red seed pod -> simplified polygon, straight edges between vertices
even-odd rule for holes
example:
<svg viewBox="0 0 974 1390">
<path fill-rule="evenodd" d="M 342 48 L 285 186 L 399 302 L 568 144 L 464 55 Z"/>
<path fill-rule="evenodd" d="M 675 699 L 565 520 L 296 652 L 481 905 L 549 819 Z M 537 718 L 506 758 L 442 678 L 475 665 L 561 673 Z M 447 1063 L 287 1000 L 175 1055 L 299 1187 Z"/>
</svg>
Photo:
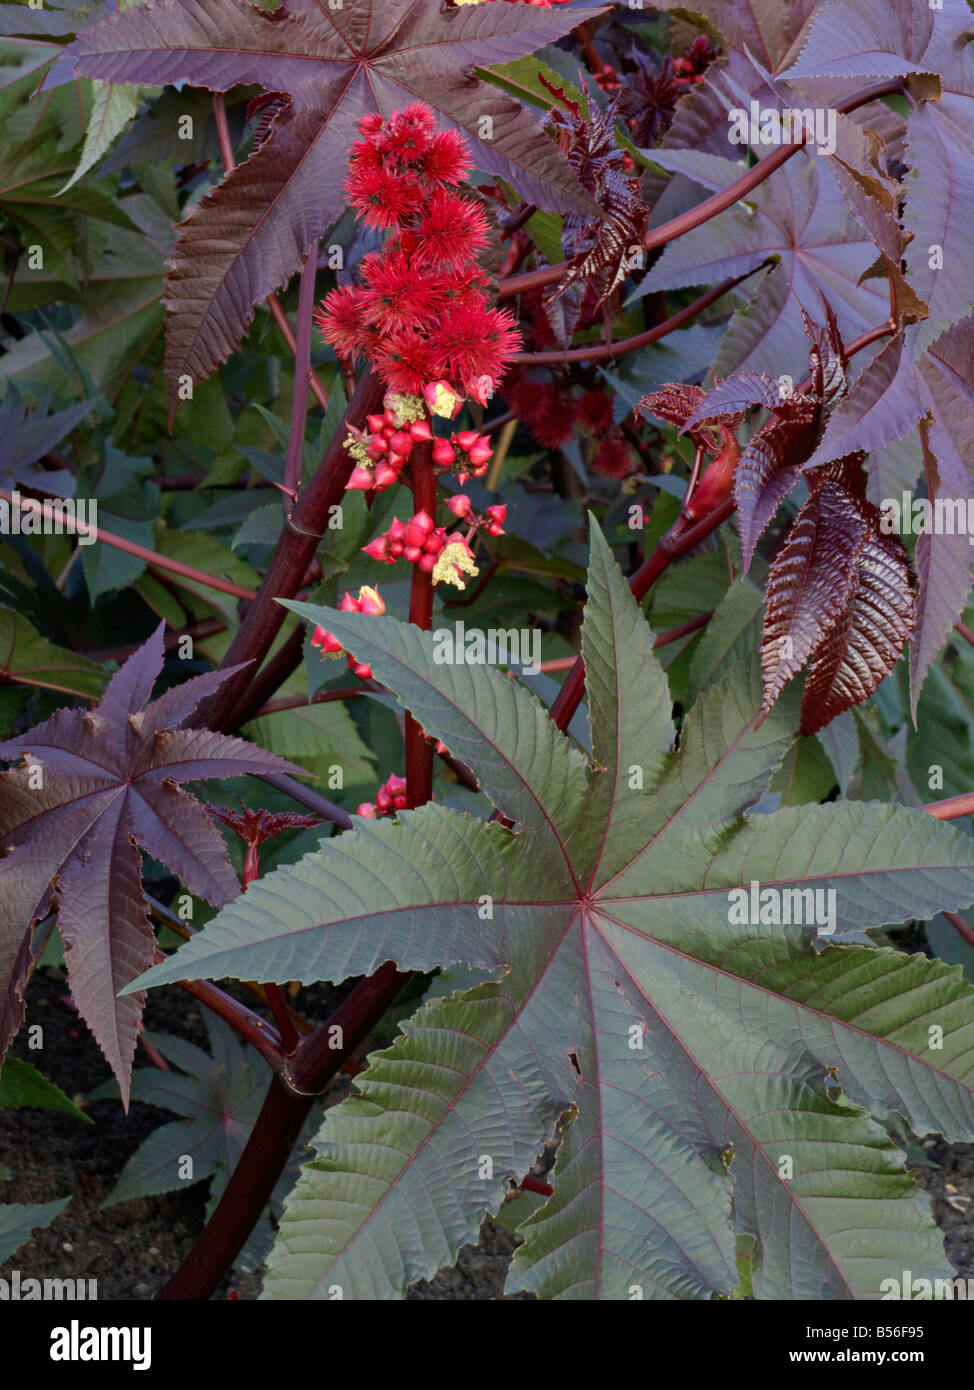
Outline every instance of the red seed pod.
<svg viewBox="0 0 974 1390">
<path fill-rule="evenodd" d="M 446 540 L 444 528 L 438 528 L 435 532 L 431 533 L 426 539 L 424 548 L 428 553 L 437 554 L 442 550 Z"/>
<path fill-rule="evenodd" d="M 368 586 L 362 586 L 359 593 L 359 611 L 369 616 L 379 616 L 385 613 L 386 609 L 385 603 L 375 588 Z"/>
<path fill-rule="evenodd" d="M 431 440 L 433 436 L 430 424 L 425 420 L 419 420 L 409 423 L 408 430 L 414 441 L 422 442 Z"/>
<path fill-rule="evenodd" d="M 470 475 L 467 471 L 459 470 L 456 475 L 459 483 L 461 486 L 465 484 Z"/>
<path fill-rule="evenodd" d="M 405 530 L 405 524 L 398 519 L 394 517 L 392 522 L 386 533 L 391 543 L 401 542 L 403 538 Z"/>
<path fill-rule="evenodd" d="M 455 432 L 451 437 L 451 442 L 467 452 L 478 443 L 480 437 L 477 431 L 472 430 Z"/>
<path fill-rule="evenodd" d="M 405 809 L 407 805 L 407 798 L 403 795 L 398 795 L 393 800 L 394 807 L 397 811 Z"/>
<path fill-rule="evenodd" d="M 475 446 L 468 451 L 468 456 L 471 464 L 479 470 L 487 463 L 492 456 L 492 451 L 489 447 L 483 446 Z"/>
<path fill-rule="evenodd" d="M 319 646 L 323 645 L 324 640 L 327 635 L 325 629 L 320 626 L 316 626 L 310 641 L 310 646 Z"/>
<path fill-rule="evenodd" d="M 343 596 L 339 604 L 339 611 L 348 612 L 356 612 L 360 611 L 359 602 L 350 592 L 346 592 Z"/>
<path fill-rule="evenodd" d="M 385 785 L 390 794 L 394 796 L 404 794 L 406 790 L 406 782 L 404 778 L 396 774 L 391 774 L 387 780 Z"/>
<path fill-rule="evenodd" d="M 382 431 L 384 426 L 384 418 L 380 415 L 367 415 L 367 423 L 370 433 L 374 435 Z"/>
<path fill-rule="evenodd" d="M 371 490 L 375 485 L 374 475 L 361 465 L 356 465 L 353 469 L 346 486 L 347 490 Z"/>
<path fill-rule="evenodd" d="M 379 459 L 388 453 L 388 444 L 385 438 L 382 434 L 375 434 L 371 438 L 366 450 L 369 457 L 373 459 Z"/>
<path fill-rule="evenodd" d="M 377 464 L 374 475 L 374 485 L 377 490 L 383 490 L 398 480 L 398 473 L 396 469 L 385 462 Z"/>
<path fill-rule="evenodd" d="M 419 560 L 423 552 L 421 546 L 406 545 L 403 550 L 403 556 L 408 562 L 413 563 Z"/>
<path fill-rule="evenodd" d="M 486 508 L 485 514 L 489 520 L 502 525 L 506 519 L 507 504 L 495 504 Z"/>
<path fill-rule="evenodd" d="M 461 493 L 445 499 L 445 505 L 450 512 L 457 518 L 464 518 L 470 515 L 472 507 L 469 497 Z M 490 509 L 487 510 L 489 515 Z"/>
<path fill-rule="evenodd" d="M 432 448 L 432 461 L 438 467 L 444 468 L 450 466 L 454 461 L 456 456 L 455 451 L 451 444 L 443 439 L 436 439 Z"/>
<path fill-rule="evenodd" d="M 499 536 L 504 534 L 504 531 L 500 524 L 495 522 L 490 522 L 487 528 L 489 536 Z"/>
<path fill-rule="evenodd" d="M 390 563 L 388 535 L 379 535 L 361 549 L 375 561 Z"/>
<path fill-rule="evenodd" d="M 412 449 L 414 441 L 411 434 L 402 430 L 398 430 L 390 436 L 389 441 L 390 449 L 404 458 L 409 455 Z"/>
<path fill-rule="evenodd" d="M 376 798 L 376 807 L 380 814 L 387 812 L 393 806 L 393 799 L 389 794 L 384 787 L 379 789 Z"/>
</svg>

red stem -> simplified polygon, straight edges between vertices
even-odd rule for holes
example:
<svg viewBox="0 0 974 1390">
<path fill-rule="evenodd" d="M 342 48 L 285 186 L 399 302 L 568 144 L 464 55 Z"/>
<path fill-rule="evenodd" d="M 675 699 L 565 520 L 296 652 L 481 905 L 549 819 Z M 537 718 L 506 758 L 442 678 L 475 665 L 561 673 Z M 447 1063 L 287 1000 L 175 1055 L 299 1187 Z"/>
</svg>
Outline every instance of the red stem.
<svg viewBox="0 0 974 1390">
<path fill-rule="evenodd" d="M 668 244 L 727 209 L 759 185 L 801 149 L 807 138 L 807 132 L 803 130 L 801 137 L 772 151 L 726 189 L 709 197 L 696 207 L 660 226 L 649 230 L 643 240 L 644 250 L 652 251 Z M 498 287 L 498 297 L 506 297 L 545 286 L 561 279 L 568 267 L 568 261 L 501 280 Z M 902 78 L 894 78 L 859 90 L 835 105 L 835 111 L 846 114 L 883 96 L 899 93 L 902 87 Z"/>
<path fill-rule="evenodd" d="M 742 274 L 728 278 L 664 321 L 635 336 L 608 344 L 595 344 L 572 349 L 515 354 L 510 360 L 512 364 L 529 365 L 556 365 L 575 362 L 600 362 L 613 359 L 653 343 L 682 327 L 736 286 L 770 263 L 766 261 Z"/>
<path fill-rule="evenodd" d="M 343 447 L 349 425 L 363 426 L 367 414 L 377 413 L 385 390 L 379 378 L 371 371 L 364 374 L 312 480 L 302 491 L 295 507 L 286 519 L 282 535 L 259 590 L 220 666 L 225 668 L 241 662 L 263 662 L 288 612 L 277 600 L 295 598 L 327 525 L 331 507 L 340 505 L 353 464 L 350 452 Z M 255 677 L 250 669 L 227 681 L 212 699 L 201 706 L 195 717 L 196 726 L 220 731 L 229 726 L 233 712 Z"/>
<path fill-rule="evenodd" d="M 407 711 L 404 721 L 405 765 L 407 805 L 412 808 L 425 804 L 432 796 L 433 766 L 433 748 L 419 723 Z M 415 446 L 411 458 L 412 487 L 414 512 L 424 511 L 435 519 L 437 498 L 437 483 L 431 455 L 432 444 L 426 442 Z M 421 570 L 418 564 L 413 566 L 410 594 L 409 621 L 427 632 L 431 628 L 433 607 L 433 584 L 431 575 Z"/>
<path fill-rule="evenodd" d="M 293 1058 L 285 1063 L 283 1080 L 275 1076 L 243 1152 L 211 1218 L 180 1268 L 155 1296 L 158 1301 L 209 1299 L 233 1262 L 267 1204 L 316 1099 L 398 996 L 404 979 L 389 962 L 353 990 L 328 1021 L 302 1042 Z M 333 1049 L 330 1043 L 340 1037 L 342 1046 Z"/>
<path fill-rule="evenodd" d="M 317 693 L 309 700 L 307 696 L 282 697 L 268 701 L 249 717 L 256 718 L 287 710 L 336 701 L 348 700 L 367 693 L 367 688 L 363 685 L 355 688 L 345 688 Z"/>
<path fill-rule="evenodd" d="M 949 911 L 945 911 L 941 914 L 969 944 L 974 945 L 974 931 L 958 913 Z"/>
<path fill-rule="evenodd" d="M 223 580 L 116 535 L 99 526 L 91 526 L 74 518 L 70 523 L 73 528 L 72 534 L 83 536 L 92 535 L 99 541 L 144 560 L 149 565 L 244 600 L 253 600 L 256 596 L 255 591 Z M 33 503 L 41 508 L 42 514 L 46 519 L 55 520 L 61 515 L 50 502 L 31 499 Z M 12 494 L 0 489 L 0 498 L 13 507 Z"/>
<path fill-rule="evenodd" d="M 318 248 L 318 239 L 314 238 L 308 250 L 300 277 L 297 336 L 295 346 L 295 385 L 284 474 L 284 507 L 286 513 L 300 485 L 305 426 L 307 415 L 307 390 L 300 389 L 299 383 L 308 377 L 310 370 L 311 335 Z"/>
<path fill-rule="evenodd" d="M 960 818 L 969 815 L 974 815 L 974 792 L 926 804 L 920 808 L 939 820 L 945 821 Z"/>
</svg>

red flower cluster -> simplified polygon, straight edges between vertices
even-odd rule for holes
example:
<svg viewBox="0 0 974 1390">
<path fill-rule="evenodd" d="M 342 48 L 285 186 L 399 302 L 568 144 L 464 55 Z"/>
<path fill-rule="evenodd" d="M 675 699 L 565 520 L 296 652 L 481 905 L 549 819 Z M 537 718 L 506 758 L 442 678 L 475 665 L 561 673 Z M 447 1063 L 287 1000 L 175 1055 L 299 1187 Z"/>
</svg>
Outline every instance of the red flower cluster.
<svg viewBox="0 0 974 1390">
<path fill-rule="evenodd" d="M 458 533 L 448 534 L 445 526 L 436 526 L 432 518 L 421 509 L 406 524 L 394 517 L 390 527 L 363 547 L 364 552 L 379 563 L 394 564 L 400 557 L 417 565 L 425 573 L 434 573 L 439 555 L 450 544 L 461 544 L 469 550 L 469 533 L 466 539 Z M 506 516 L 506 504 L 498 504 L 488 507 L 483 518 L 473 511 L 469 498 L 462 494 L 456 494 L 444 503 L 457 518 L 468 521 L 473 530 L 483 526 L 491 536 L 503 535 L 503 522 Z"/>
<path fill-rule="evenodd" d="M 373 819 L 405 809 L 407 804 L 406 791 L 407 784 L 404 778 L 393 773 L 379 789 L 375 803 L 361 803 L 356 809 L 356 814 L 363 817 Z"/>
<path fill-rule="evenodd" d="M 673 62 L 673 69 L 677 83 L 684 87 L 700 84 L 705 78 L 707 68 L 717 55 L 717 51 L 708 35 L 700 33 L 686 50 L 683 56 L 676 58 Z"/>
<path fill-rule="evenodd" d="M 371 616 L 378 616 L 385 612 L 386 605 L 376 589 L 368 586 L 361 586 L 358 598 L 346 591 L 339 605 L 339 610 L 347 612 L 361 612 Z M 343 649 L 336 636 L 317 625 L 311 639 L 311 646 L 320 647 L 324 656 L 338 655 Z M 354 674 L 363 679 L 371 678 L 372 673 L 371 667 L 364 663 L 357 663 L 349 652 L 347 664 Z"/>
<path fill-rule="evenodd" d="M 340 357 L 354 361 L 365 355 L 393 390 L 418 395 L 425 385 L 441 377 L 455 383 L 463 394 L 485 403 L 502 375 L 508 357 L 520 347 L 520 337 L 510 311 L 487 308 L 488 281 L 476 262 L 488 239 L 488 224 L 480 206 L 452 190 L 469 171 L 471 160 L 465 139 L 453 130 L 436 131 L 433 110 L 418 102 L 384 121 L 377 112 L 365 116 L 358 125 L 362 138 L 351 149 L 345 193 L 368 226 L 391 232 L 381 250 L 364 256 L 361 263 L 361 284 L 332 290 L 316 314 L 316 323 Z"/>
<path fill-rule="evenodd" d="M 348 489 L 382 491 L 396 481 L 416 442 L 433 439 L 431 427 L 425 419 L 402 421 L 394 399 L 381 415 L 367 415 L 368 437 L 351 427 L 352 442 L 360 446 L 356 455 L 359 459 L 352 471 L 347 485 Z"/>
</svg>

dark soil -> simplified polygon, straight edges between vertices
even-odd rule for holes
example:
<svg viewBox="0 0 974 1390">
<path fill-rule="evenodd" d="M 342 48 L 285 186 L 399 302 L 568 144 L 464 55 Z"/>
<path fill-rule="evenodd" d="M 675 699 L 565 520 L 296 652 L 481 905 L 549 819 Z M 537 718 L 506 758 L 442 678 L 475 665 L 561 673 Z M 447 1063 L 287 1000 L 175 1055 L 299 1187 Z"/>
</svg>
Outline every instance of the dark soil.
<svg viewBox="0 0 974 1390">
<path fill-rule="evenodd" d="M 94 1124 L 87 1126 L 71 1116 L 43 1110 L 2 1110 L 0 1120 L 0 1202 L 41 1203 L 72 1195 L 72 1202 L 53 1223 L 37 1232 L 0 1270 L 3 1277 L 16 1267 L 24 1280 L 27 1276 L 97 1279 L 100 1300 L 150 1299 L 185 1257 L 203 1227 L 209 1183 L 198 1183 L 182 1191 L 135 1199 L 99 1211 L 129 1157 L 154 1128 L 175 1118 L 168 1111 L 134 1101 L 127 1116 L 117 1100 L 96 1100 L 84 1105 Z M 44 1051 L 28 1051 L 24 1025 L 10 1052 L 34 1063 L 77 1103 L 110 1077 L 110 1070 L 85 1025 L 69 1003 L 64 971 L 56 968 L 36 971 L 28 991 L 28 1023 L 43 1025 Z M 516 1239 L 505 1229 L 487 1222 L 477 1247 L 465 1247 L 456 1266 L 414 1286 L 410 1299 L 495 1299 L 500 1295 Z M 194 1002 L 176 988 L 150 992 L 144 1017 L 148 1031 L 180 1035 L 207 1049 L 206 1032 Z M 261 1287 L 258 1274 L 230 1275 L 215 1296 L 255 1300 Z M 338 1101 L 348 1092 L 348 1082 L 339 1080 L 328 1094 L 328 1101 Z M 135 1065 L 149 1064 L 140 1048 Z M 241 994 L 252 1007 L 254 998 Z"/>
<path fill-rule="evenodd" d="M 149 1299 L 183 1260 L 203 1226 L 208 1184 L 202 1182 L 179 1192 L 137 1199 L 101 1210 L 129 1156 L 155 1127 L 174 1118 L 168 1112 L 135 1101 L 126 1116 L 117 1100 L 99 1100 L 85 1106 L 95 1124 L 88 1126 L 69 1116 L 41 1110 L 0 1110 L 0 1201 L 39 1204 L 72 1194 L 71 1203 L 51 1225 L 39 1231 L 0 1270 L 3 1277 L 18 1268 L 22 1276 L 96 1278 L 100 1300 Z M 109 1077 L 109 1069 L 86 1027 L 68 1002 L 64 971 L 46 968 L 35 973 L 28 994 L 28 1023 L 40 1023 L 44 1030 L 44 1052 L 28 1052 L 24 1028 L 11 1050 L 35 1063 L 77 1102 Z M 919 1182 L 932 1194 L 934 1218 L 945 1233 L 947 1255 L 960 1276 L 974 1277 L 974 1145 L 951 1145 L 930 1138 L 911 1152 L 911 1159 L 923 1156 L 938 1167 L 919 1167 Z M 458 1300 L 499 1300 L 516 1239 L 506 1228 L 487 1222 L 477 1246 L 464 1247 L 455 1266 L 413 1286 L 409 1299 Z M 150 992 L 145 1022 L 149 1031 L 177 1033 L 206 1048 L 206 1034 L 194 1002 L 176 988 Z M 258 1274 L 229 1275 L 215 1297 L 257 1298 L 261 1286 Z M 336 1101 L 348 1092 L 348 1081 L 338 1081 L 327 1098 Z M 136 1065 L 148 1064 L 142 1053 Z"/>
</svg>

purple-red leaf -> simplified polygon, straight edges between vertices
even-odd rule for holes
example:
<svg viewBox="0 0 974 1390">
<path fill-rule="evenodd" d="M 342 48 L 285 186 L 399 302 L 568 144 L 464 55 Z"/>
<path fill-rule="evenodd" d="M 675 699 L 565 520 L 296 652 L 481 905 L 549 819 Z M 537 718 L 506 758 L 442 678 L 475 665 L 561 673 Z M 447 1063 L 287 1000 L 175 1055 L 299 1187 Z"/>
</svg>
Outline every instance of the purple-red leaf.
<svg viewBox="0 0 974 1390">
<path fill-rule="evenodd" d="M 762 644 L 763 701 L 760 717 L 765 718 L 783 688 L 806 663 L 846 612 L 855 588 L 855 562 L 869 529 L 861 510 L 849 493 L 834 481 L 828 481 L 810 497 L 800 511 L 787 541 L 771 565 L 766 594 L 766 612 Z"/>
<path fill-rule="evenodd" d="M 800 731 L 807 736 L 818 731 L 839 714 L 866 699 L 893 668 L 913 627 L 915 608 L 913 583 L 907 554 L 899 537 L 881 533 L 881 512 L 864 498 L 865 479 L 859 454 L 809 475 L 810 497 L 800 511 L 787 542 L 773 562 L 768 582 L 766 615 L 762 643 L 763 701 L 760 718 L 764 718 L 789 680 L 810 660 L 810 671 L 803 698 Z"/>
<path fill-rule="evenodd" d="M 856 584 L 848 608 L 817 651 L 812 661 L 802 703 L 800 733 L 807 736 L 817 732 L 835 717 L 869 697 L 894 667 L 913 628 L 915 609 L 909 562 L 903 543 L 895 536 L 881 534 L 875 526 L 879 513 L 874 515 L 855 563 Z M 865 505 L 870 514 L 876 510 Z"/>
<path fill-rule="evenodd" d="M 25 765 L 0 775 L 0 905 L 0 1004 L 4 1046 L 22 1018 L 22 988 L 30 968 L 29 929 L 46 908 L 55 889 L 72 995 L 116 1075 L 125 1099 L 142 1008 L 142 996 L 117 997 L 120 990 L 152 964 L 154 943 L 141 886 L 139 847 L 169 867 L 190 891 L 219 906 L 234 898 L 239 888 L 223 840 L 203 806 L 176 784 L 194 779 L 301 770 L 245 741 L 202 730 L 172 729 L 233 672 L 227 670 L 193 679 L 144 708 L 163 663 L 162 626 L 113 676 L 96 710 L 62 709 L 31 731 L 0 744 L 0 759 L 26 754 Z"/>
<path fill-rule="evenodd" d="M 744 564 L 749 566 L 757 543 L 784 498 L 796 485 L 815 434 L 816 412 L 814 405 L 797 396 L 788 411 L 773 417 L 754 434 L 741 454 L 735 477 L 735 498 L 739 512 Z"/>
</svg>

